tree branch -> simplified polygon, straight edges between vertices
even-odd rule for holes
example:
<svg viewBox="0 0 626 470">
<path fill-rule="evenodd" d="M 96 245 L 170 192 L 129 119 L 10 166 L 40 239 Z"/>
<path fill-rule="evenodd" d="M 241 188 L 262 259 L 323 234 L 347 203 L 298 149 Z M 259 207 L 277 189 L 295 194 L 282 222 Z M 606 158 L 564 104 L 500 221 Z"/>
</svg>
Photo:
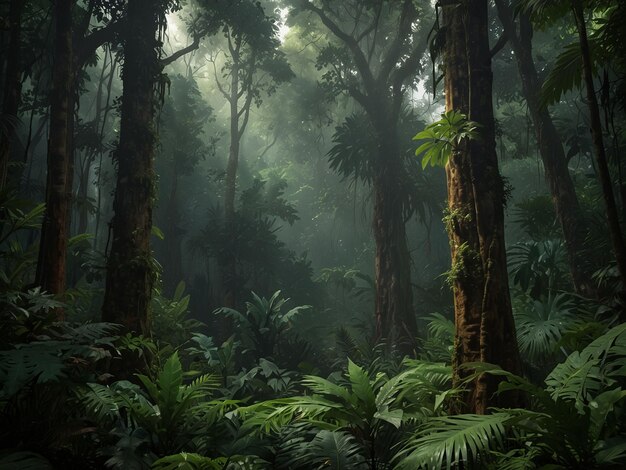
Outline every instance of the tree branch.
<svg viewBox="0 0 626 470">
<path fill-rule="evenodd" d="M 367 60 L 356 39 L 345 32 L 332 20 L 326 14 L 323 10 L 308 2 L 303 5 L 304 8 L 317 14 L 324 25 L 339 39 L 344 42 L 351 52 L 356 65 L 361 75 L 365 87 L 369 93 L 375 94 L 375 81 Z"/>
<path fill-rule="evenodd" d="M 230 94 L 226 92 L 226 91 L 222 85 L 218 77 L 218 74 L 216 66 L 215 58 L 211 59 L 213 60 L 209 59 L 209 60 L 213 65 L 215 80 L 217 87 L 220 92 L 229 103 L 231 99 L 231 98 Z"/>
<path fill-rule="evenodd" d="M 195 37 L 193 43 L 189 45 L 184 48 L 177 51 L 168 57 L 161 59 L 160 64 L 162 68 L 163 68 L 172 63 L 181 57 L 199 48 L 200 40 L 200 36 Z"/>
<path fill-rule="evenodd" d="M 378 81 L 384 83 L 397 63 L 400 58 L 401 48 L 403 42 L 411 30 L 411 26 L 416 17 L 417 12 L 413 4 L 412 0 L 405 0 L 403 5 L 398 32 L 387 53 L 382 63 L 378 78 Z"/>
<path fill-rule="evenodd" d="M 490 57 L 492 58 L 502 50 L 507 43 L 509 38 L 507 32 L 503 31 L 496 43 L 490 51 Z"/>
<path fill-rule="evenodd" d="M 79 42 L 77 45 L 75 54 L 76 64 L 78 68 L 82 67 L 89 58 L 99 47 L 108 42 L 112 42 L 114 39 L 116 34 L 120 32 L 123 24 L 121 20 L 116 21 L 111 21 L 104 27 L 93 31 Z"/>
</svg>

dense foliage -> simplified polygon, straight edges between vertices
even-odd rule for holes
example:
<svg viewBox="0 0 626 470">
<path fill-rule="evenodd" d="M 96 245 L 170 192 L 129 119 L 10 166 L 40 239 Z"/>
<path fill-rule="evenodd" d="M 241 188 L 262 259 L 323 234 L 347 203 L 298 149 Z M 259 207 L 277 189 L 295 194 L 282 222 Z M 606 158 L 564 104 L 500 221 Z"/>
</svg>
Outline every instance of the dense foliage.
<svg viewBox="0 0 626 470">
<path fill-rule="evenodd" d="M 2 0 L 0 8 L 0 469 L 78 468 L 83 469 L 609 469 L 626 468 L 626 275 L 624 149 L 626 145 L 625 3 L 606 0 L 462 0 L 456 3 L 415 0 L 162 0 Z"/>
</svg>

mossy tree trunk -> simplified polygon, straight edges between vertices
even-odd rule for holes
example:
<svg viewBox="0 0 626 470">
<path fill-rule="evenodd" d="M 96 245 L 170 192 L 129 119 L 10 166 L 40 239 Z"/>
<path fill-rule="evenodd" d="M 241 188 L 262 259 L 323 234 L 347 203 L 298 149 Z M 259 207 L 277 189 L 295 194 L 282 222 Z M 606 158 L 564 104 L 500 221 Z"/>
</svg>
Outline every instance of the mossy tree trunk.
<svg viewBox="0 0 626 470">
<path fill-rule="evenodd" d="M 47 161 L 46 208 L 42 226 L 39 255 L 36 274 L 36 282 L 43 290 L 59 295 L 64 291 L 66 279 L 66 258 L 71 196 L 71 125 L 74 99 L 72 98 L 74 77 L 73 69 L 74 63 L 72 36 L 72 16 L 73 0 L 57 0 L 55 7 L 55 38 L 53 80 L 51 99 L 49 136 Z M 64 313 L 59 308 L 58 312 L 60 319 Z"/>
<path fill-rule="evenodd" d="M 463 364 L 479 361 L 497 364 L 514 373 L 521 372 L 509 292 L 504 239 L 504 185 L 498 169 L 492 101 L 492 83 L 491 60 L 488 38 L 488 6 L 486 0 L 465 0 L 459 4 L 444 6 L 444 17 L 446 28 L 445 77 L 446 109 L 459 111 L 481 125 L 480 139 L 464 142 L 453 152 L 446 167 L 448 194 L 448 208 L 447 225 L 451 241 L 452 268 L 450 273 L 454 291 L 455 325 L 454 378 L 457 385 L 471 373 Z M 514 398 L 494 397 L 498 383 L 490 376 L 482 375 L 471 384 L 463 397 L 462 412 L 485 413 L 489 407 L 498 404 L 513 404 Z"/>
<path fill-rule="evenodd" d="M 106 285 L 102 314 L 103 320 L 123 324 L 127 329 L 136 333 L 148 333 L 148 315 L 154 276 L 150 243 L 154 189 L 154 171 L 153 164 L 155 144 L 155 84 L 161 71 L 158 52 L 160 47 L 157 37 L 159 25 L 159 3 L 152 0 L 129 0 L 124 36 L 123 92 L 121 110 L 120 139 L 116 153 L 117 171 L 117 181 L 113 205 L 114 215 L 111 225 L 112 231 L 111 251 L 108 255 Z"/>
</svg>

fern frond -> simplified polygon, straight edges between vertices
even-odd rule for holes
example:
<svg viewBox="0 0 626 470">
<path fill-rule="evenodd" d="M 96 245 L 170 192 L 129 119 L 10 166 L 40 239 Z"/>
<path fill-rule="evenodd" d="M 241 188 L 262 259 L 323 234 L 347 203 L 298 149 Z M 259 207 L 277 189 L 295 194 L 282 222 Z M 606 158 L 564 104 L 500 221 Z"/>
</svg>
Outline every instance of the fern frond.
<svg viewBox="0 0 626 470">
<path fill-rule="evenodd" d="M 226 462 L 226 458 L 222 457 L 215 459 L 199 455 L 200 454 L 182 452 L 178 454 L 167 456 L 159 459 L 152 464 L 152 469 L 159 470 L 222 470 Z"/>
<path fill-rule="evenodd" d="M 449 470 L 454 466 L 470 464 L 479 460 L 481 456 L 490 450 L 502 447 L 505 437 L 507 426 L 512 419 L 510 414 L 503 412 L 499 412 L 489 415 L 476 415 L 470 414 L 431 418 L 423 427 L 421 433 L 416 437 L 409 440 L 403 450 L 396 455 L 397 469 L 412 469 L 421 468 L 438 469 L 445 468 Z"/>
</svg>

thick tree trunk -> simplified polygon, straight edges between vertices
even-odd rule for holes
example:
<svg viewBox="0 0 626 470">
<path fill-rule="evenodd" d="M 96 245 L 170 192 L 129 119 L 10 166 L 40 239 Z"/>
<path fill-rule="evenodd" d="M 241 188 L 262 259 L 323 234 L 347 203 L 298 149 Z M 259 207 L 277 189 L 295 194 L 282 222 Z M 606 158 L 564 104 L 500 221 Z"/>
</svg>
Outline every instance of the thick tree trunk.
<svg viewBox="0 0 626 470">
<path fill-rule="evenodd" d="M 113 206 L 114 212 L 112 223 L 113 234 L 111 248 L 107 262 L 107 277 L 103 308 L 103 320 L 122 324 L 132 332 L 148 334 L 148 314 L 154 277 L 150 244 L 154 190 L 153 158 L 156 138 L 154 124 L 155 109 L 154 88 L 160 69 L 158 53 L 158 3 L 151 0 L 130 0 L 128 4 L 124 49 L 123 90 L 121 114 L 120 139 L 116 157 L 118 166 L 117 181 Z"/>
<path fill-rule="evenodd" d="M 451 156 L 447 167 L 449 213 L 447 217 L 451 243 L 452 267 L 451 276 L 454 288 L 455 320 L 456 329 L 453 365 L 457 384 L 471 372 L 461 367 L 466 363 L 478 361 L 495 363 L 512 372 L 519 373 L 520 365 L 509 293 L 504 240 L 504 190 L 497 163 L 494 120 L 492 106 L 492 78 L 488 37 L 487 0 L 470 0 L 458 5 L 445 7 L 446 33 L 445 77 L 446 109 L 463 112 L 472 120 L 481 124 L 481 139 L 463 143 Z M 504 400 L 496 401 L 497 382 L 489 376 L 483 375 L 473 382 L 464 397 L 464 411 L 484 414 L 489 406 L 504 404 Z"/>
<path fill-rule="evenodd" d="M 519 18 L 519 35 L 510 8 L 505 0 L 496 0 L 499 17 L 516 59 L 522 85 L 522 91 L 528 106 L 551 194 L 557 218 L 562 229 L 567 251 L 570 271 L 576 291 L 582 295 L 593 296 L 595 291 L 585 254 L 585 223 L 568 167 L 561 139 L 555 127 L 548 109 L 540 104 L 541 81 L 538 76 L 532 55 L 532 26 L 528 17 L 522 13 Z"/>
<path fill-rule="evenodd" d="M 16 124 L 21 98 L 21 63 L 20 59 L 21 43 L 21 23 L 24 0 L 11 0 L 9 10 L 9 18 L 10 26 L 6 65 L 6 69 L 3 86 L 4 86 L 2 109 L 2 113 L 5 119 L 13 120 L 6 125 L 6 130 L 0 133 L 0 190 L 4 188 L 7 182 L 7 175 L 11 152 L 12 142 L 15 136 L 14 128 L 12 127 Z"/>
<path fill-rule="evenodd" d="M 46 291 L 56 294 L 61 293 L 65 290 L 67 238 L 69 226 L 69 211 L 71 195 L 70 179 L 71 162 L 70 135 L 71 129 L 73 70 L 72 26 L 71 19 L 73 0 L 57 0 L 55 11 L 56 34 L 55 39 L 55 52 L 51 101 L 46 190 L 46 209 L 42 227 L 36 282 Z"/>
<path fill-rule="evenodd" d="M 587 102 L 589 110 L 592 141 L 598 169 L 598 174 L 604 198 L 610 237 L 622 283 L 626 288 L 626 248 L 619 221 L 619 216 L 603 141 L 602 126 L 598 104 L 593 79 L 593 70 L 588 40 L 583 7 L 580 0 L 572 0 L 572 7 L 579 36 L 583 74 L 586 90 Z"/>
<path fill-rule="evenodd" d="M 412 298 L 412 291 L 410 279 L 410 257 L 406 237 L 402 194 L 398 184 L 403 178 L 403 169 L 396 131 L 387 127 L 377 133 L 379 141 L 379 153 L 376 163 L 376 174 L 373 181 L 374 198 L 373 229 L 376 247 L 375 265 L 376 295 L 375 303 L 376 337 L 387 341 L 388 345 L 397 347 L 402 353 L 411 354 L 414 349 L 417 330 Z"/>
</svg>

